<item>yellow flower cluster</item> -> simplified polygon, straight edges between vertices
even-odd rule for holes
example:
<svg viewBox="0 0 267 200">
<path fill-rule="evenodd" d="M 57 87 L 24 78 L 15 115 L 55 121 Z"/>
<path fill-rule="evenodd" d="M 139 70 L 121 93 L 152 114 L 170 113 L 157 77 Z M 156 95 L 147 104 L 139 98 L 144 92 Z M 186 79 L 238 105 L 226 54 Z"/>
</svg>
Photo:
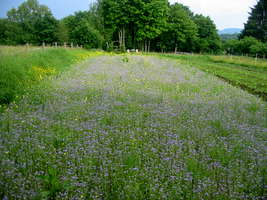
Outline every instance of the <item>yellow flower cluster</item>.
<svg viewBox="0 0 267 200">
<path fill-rule="evenodd" d="M 46 67 L 46 68 L 39 66 L 34 66 L 33 65 L 32 70 L 34 73 L 34 77 L 38 80 L 43 80 L 45 76 L 55 74 L 56 72 L 56 70 L 54 68 L 50 67 Z"/>
<path fill-rule="evenodd" d="M 80 53 L 76 55 L 76 56 L 78 60 L 78 61 L 83 60 L 85 60 L 93 56 L 95 56 L 103 54 L 102 52 L 83 52 L 85 53 Z"/>
</svg>

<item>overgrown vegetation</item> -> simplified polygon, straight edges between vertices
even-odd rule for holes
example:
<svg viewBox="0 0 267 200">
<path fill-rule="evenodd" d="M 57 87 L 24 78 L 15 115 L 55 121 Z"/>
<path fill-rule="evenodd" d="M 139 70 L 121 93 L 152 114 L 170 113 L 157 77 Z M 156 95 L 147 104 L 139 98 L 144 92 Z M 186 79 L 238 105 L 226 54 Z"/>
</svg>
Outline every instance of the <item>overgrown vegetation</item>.
<svg viewBox="0 0 267 200">
<path fill-rule="evenodd" d="M 161 55 L 167 57 L 178 59 L 181 63 L 186 64 L 196 67 L 206 72 L 211 73 L 229 82 L 234 85 L 241 87 L 243 89 L 247 90 L 253 94 L 257 94 L 267 101 L 267 61 L 262 59 L 258 59 L 256 60 L 252 58 L 247 57 L 229 56 L 214 56 L 192 55 Z"/>
<path fill-rule="evenodd" d="M 56 75 L 65 70 L 71 65 L 87 58 L 93 53 L 91 53 L 82 49 L 74 49 L 52 48 L 44 48 L 46 49 L 38 48 L 14 47 L 9 47 L 1 46 L 0 49 L 0 104 L 7 104 L 14 100 L 17 96 L 21 96 L 27 88 L 31 87 L 40 81 L 51 75 Z"/>
<path fill-rule="evenodd" d="M 6 111 L 0 115 L 0 199 L 105 199 L 110 200 L 127 199 L 131 200 L 152 199 L 210 199 L 214 200 L 251 199 L 264 199 L 267 194 L 265 189 L 267 184 L 266 159 L 266 103 L 258 98 L 228 84 L 209 74 L 170 59 L 145 56 L 125 56 L 118 55 L 94 58 L 64 73 L 59 77 L 44 81 L 34 87 L 18 102 L 12 103 Z M 195 59 L 202 62 L 202 58 L 192 57 L 187 62 Z"/>
</svg>

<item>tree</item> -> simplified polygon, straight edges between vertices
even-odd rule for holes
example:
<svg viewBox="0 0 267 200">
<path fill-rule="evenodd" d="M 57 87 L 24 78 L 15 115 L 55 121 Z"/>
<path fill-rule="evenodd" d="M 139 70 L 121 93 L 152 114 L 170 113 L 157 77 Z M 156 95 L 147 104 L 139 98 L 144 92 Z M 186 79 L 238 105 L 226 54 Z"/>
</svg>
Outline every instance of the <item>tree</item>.
<svg viewBox="0 0 267 200">
<path fill-rule="evenodd" d="M 28 42 L 32 43 L 39 44 L 43 42 L 52 42 L 56 40 L 55 34 L 57 26 L 57 20 L 53 16 L 50 10 L 47 6 L 40 5 L 37 0 L 27 0 L 18 7 L 18 9 L 12 8 L 7 14 L 9 22 L 16 23 L 23 30 L 24 38 L 19 42 L 24 43 Z"/>
<path fill-rule="evenodd" d="M 62 19 L 61 21 L 59 21 L 56 32 L 55 33 L 56 38 L 57 38 L 56 40 L 60 43 L 62 44 L 66 42 L 69 42 L 69 36 L 68 29 L 66 25 Z"/>
<path fill-rule="evenodd" d="M 7 39 L 5 31 L 6 31 L 7 21 L 6 19 L 0 19 L 0 44 L 6 44 L 6 39 Z"/>
<path fill-rule="evenodd" d="M 196 51 L 201 52 L 217 52 L 220 50 L 221 46 L 221 42 L 214 23 L 209 17 L 206 17 L 202 15 L 195 15 L 193 18 L 193 19 L 196 24 L 198 28 L 198 38 L 196 46 Z"/>
<path fill-rule="evenodd" d="M 233 40 L 228 40 L 224 43 L 223 47 L 226 53 L 229 54 L 240 54 L 242 53 L 240 49 L 240 41 L 236 39 L 231 39 Z"/>
<path fill-rule="evenodd" d="M 252 10 L 249 17 L 244 29 L 241 35 L 241 38 L 243 38 L 247 36 L 251 36 L 263 42 L 267 42 L 267 1 L 265 0 L 259 0 L 257 4 Z"/>
<path fill-rule="evenodd" d="M 168 46 L 167 50 L 170 51 L 176 50 L 183 51 L 192 51 L 193 49 L 194 43 L 197 37 L 197 28 L 196 24 L 192 21 L 190 12 L 189 12 L 187 7 L 186 7 L 181 4 L 175 3 L 174 5 L 170 5 L 167 21 L 167 30 L 162 33 L 160 41 L 164 43 L 163 47 L 167 47 Z"/>
<path fill-rule="evenodd" d="M 155 38 L 159 36 L 164 30 L 166 27 L 167 18 L 168 6 L 168 1 L 166 0 L 142 0 L 140 5 L 141 12 L 137 19 L 136 23 L 137 27 L 137 40 L 141 42 L 143 51 L 149 51 L 150 49 L 150 41 Z"/>
<path fill-rule="evenodd" d="M 6 19 L 5 27 L 5 31 L 4 33 L 6 38 L 5 39 L 5 44 L 10 45 L 24 44 L 28 37 L 29 38 L 30 38 L 30 34 L 26 33 L 20 25 L 20 24 L 15 22 L 11 22 L 7 20 Z"/>
<path fill-rule="evenodd" d="M 82 12 L 77 12 L 73 15 L 64 18 L 62 22 L 66 28 L 67 28 L 69 41 L 70 41 L 76 44 L 83 45 L 87 48 L 102 48 L 102 46 L 104 39 L 101 34 L 91 23 L 91 15 L 88 11 L 84 11 Z"/>
<path fill-rule="evenodd" d="M 135 47 L 136 43 L 140 43 L 144 48 L 144 49 L 148 50 L 150 45 L 150 41 L 160 35 L 163 29 L 166 22 L 166 18 L 168 1 L 166 0 L 99 0 L 98 2 L 103 17 L 104 25 L 105 32 L 111 32 L 110 37 L 113 41 L 118 41 L 120 47 L 123 51 L 127 43 L 128 46 Z"/>
<path fill-rule="evenodd" d="M 129 14 L 128 12 L 129 0 L 100 0 L 99 3 L 102 9 L 102 14 L 103 16 L 105 29 L 108 30 L 112 36 L 114 32 L 118 34 L 118 40 L 121 51 L 125 49 L 125 30 L 129 23 Z"/>
<path fill-rule="evenodd" d="M 240 51 L 244 54 L 248 54 L 252 53 L 251 51 L 251 47 L 254 46 L 258 46 L 259 43 L 258 40 L 252 37 L 247 37 L 243 38 L 241 41 L 240 39 L 239 47 L 239 51 Z"/>
<path fill-rule="evenodd" d="M 89 49 L 92 48 L 102 48 L 103 40 L 103 38 L 99 32 L 91 26 L 89 22 L 85 20 L 82 20 L 74 29 L 71 34 L 71 40 L 77 44 L 81 44 L 85 46 L 85 47 Z"/>
</svg>

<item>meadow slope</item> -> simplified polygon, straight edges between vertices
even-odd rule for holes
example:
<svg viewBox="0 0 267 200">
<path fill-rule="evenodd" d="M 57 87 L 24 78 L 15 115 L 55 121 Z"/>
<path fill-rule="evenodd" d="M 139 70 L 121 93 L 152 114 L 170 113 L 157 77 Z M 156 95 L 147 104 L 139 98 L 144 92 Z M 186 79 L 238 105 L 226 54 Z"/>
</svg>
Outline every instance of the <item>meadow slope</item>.
<svg viewBox="0 0 267 200">
<path fill-rule="evenodd" d="M 266 160 L 267 122 L 266 124 L 267 105 L 264 101 L 209 74 L 192 67 L 187 67 L 171 59 L 148 56 L 103 56 L 91 59 L 70 69 L 59 76 L 42 82 L 34 87 L 17 103 L 13 103 L 0 117 L 0 199 L 151 199 L 209 199 L 213 200 L 234 199 L 260 199 L 266 197 L 267 164 Z"/>
</svg>

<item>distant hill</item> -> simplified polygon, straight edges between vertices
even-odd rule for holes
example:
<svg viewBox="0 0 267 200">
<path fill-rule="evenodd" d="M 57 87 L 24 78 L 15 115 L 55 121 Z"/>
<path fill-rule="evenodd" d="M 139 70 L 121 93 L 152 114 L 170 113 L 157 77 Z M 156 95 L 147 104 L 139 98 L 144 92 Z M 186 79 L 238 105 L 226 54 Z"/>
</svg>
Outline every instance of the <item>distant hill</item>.
<svg viewBox="0 0 267 200">
<path fill-rule="evenodd" d="M 221 35 L 222 34 L 238 34 L 243 30 L 239 28 L 226 28 L 228 29 L 224 29 L 217 32 Z"/>
</svg>

